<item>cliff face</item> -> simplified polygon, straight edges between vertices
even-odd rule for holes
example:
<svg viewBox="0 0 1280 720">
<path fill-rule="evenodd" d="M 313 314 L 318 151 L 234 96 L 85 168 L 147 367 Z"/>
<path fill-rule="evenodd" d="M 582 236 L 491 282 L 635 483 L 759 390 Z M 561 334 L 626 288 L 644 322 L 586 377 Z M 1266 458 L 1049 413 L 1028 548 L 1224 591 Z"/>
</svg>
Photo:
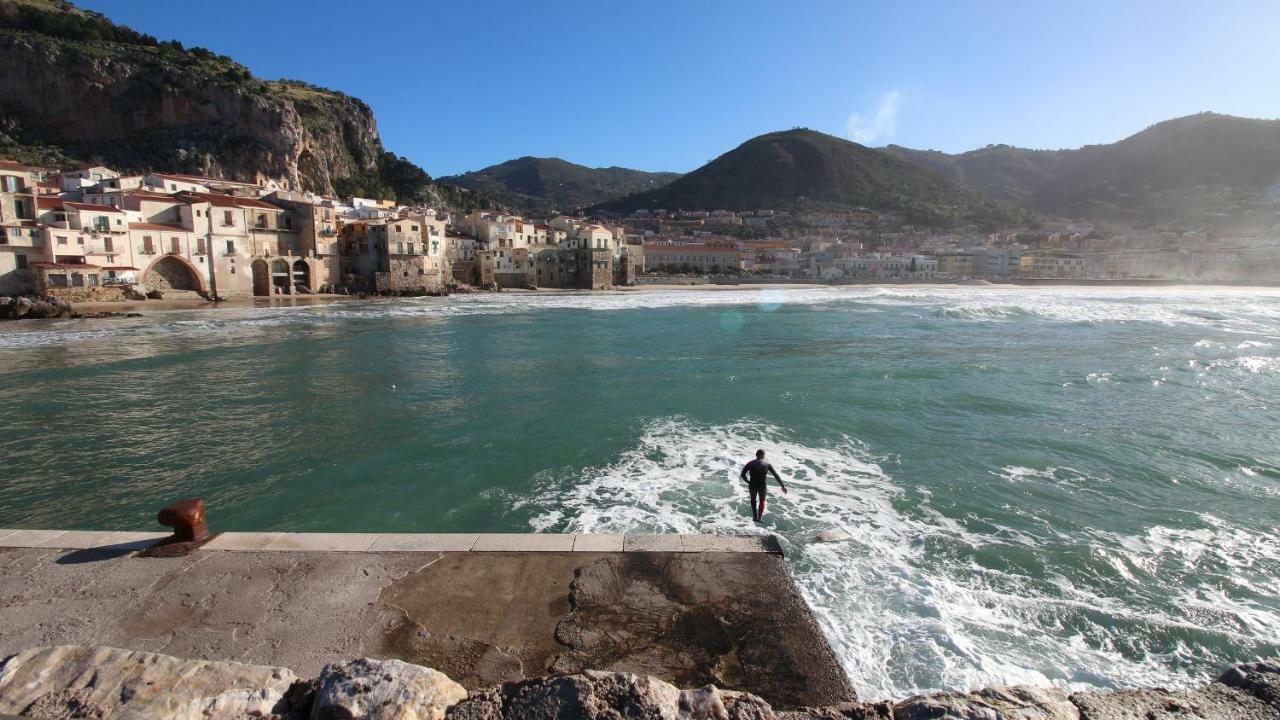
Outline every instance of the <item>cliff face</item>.
<svg viewBox="0 0 1280 720">
<path fill-rule="evenodd" d="M 62 147 L 71 157 L 93 158 L 126 168 L 185 171 L 244 180 L 286 178 L 297 188 L 331 192 L 333 180 L 375 172 L 383 150 L 371 109 L 357 99 L 296 83 L 267 83 L 222 71 L 214 64 L 169 61 L 158 48 L 110 43 L 98 45 L 27 33 L 0 33 L 0 116 L 26 140 Z"/>
</svg>

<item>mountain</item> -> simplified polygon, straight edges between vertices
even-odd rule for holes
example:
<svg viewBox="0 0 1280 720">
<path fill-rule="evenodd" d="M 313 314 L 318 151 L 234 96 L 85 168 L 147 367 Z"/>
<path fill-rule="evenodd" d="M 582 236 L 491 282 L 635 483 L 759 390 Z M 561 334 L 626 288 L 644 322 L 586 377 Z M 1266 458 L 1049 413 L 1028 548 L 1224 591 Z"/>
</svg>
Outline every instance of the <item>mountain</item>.
<svg viewBox="0 0 1280 720">
<path fill-rule="evenodd" d="M 643 208 L 699 210 L 800 209 L 837 210 L 863 207 L 879 211 L 897 211 L 911 222 L 937 226 L 969 221 L 985 225 L 1025 220 L 1021 211 L 986 199 L 961 184 L 891 154 L 812 130 L 797 129 L 758 136 L 661 188 L 650 190 L 598 205 L 598 210 L 624 213 Z"/>
<path fill-rule="evenodd" d="M 641 171 L 618 167 L 592 168 L 568 162 L 559 158 L 542 158 L 526 156 L 462 175 L 445 177 L 440 180 L 492 196 L 507 205 L 531 215 L 548 215 L 560 211 L 569 211 L 606 202 L 631 194 L 663 186 L 680 177 L 678 173 Z"/>
<path fill-rule="evenodd" d="M 114 23 L 102 15 L 80 9 L 63 0 L 0 0 L 0 147 L 0 156 L 37 163 L 103 162 L 127 171 L 170 170 L 250 181 L 284 177 L 297 189 L 365 195 L 393 194 L 402 200 L 465 204 L 473 199 L 453 188 L 437 186 L 421 168 L 383 148 L 372 109 L 357 98 L 301 82 L 260 80 L 232 59 L 201 48 L 185 48 L 175 40 L 165 42 Z"/>
<path fill-rule="evenodd" d="M 1252 212 L 1271 213 L 1275 208 L 1275 189 L 1280 179 L 1280 121 L 1248 119 L 1210 113 L 1202 113 L 1159 123 L 1118 142 L 1067 150 L 1031 150 L 999 144 L 956 155 L 889 146 L 885 151 L 968 186 L 994 199 L 1019 204 L 1045 214 L 1114 222 L 1143 223 L 1240 218 Z"/>
</svg>

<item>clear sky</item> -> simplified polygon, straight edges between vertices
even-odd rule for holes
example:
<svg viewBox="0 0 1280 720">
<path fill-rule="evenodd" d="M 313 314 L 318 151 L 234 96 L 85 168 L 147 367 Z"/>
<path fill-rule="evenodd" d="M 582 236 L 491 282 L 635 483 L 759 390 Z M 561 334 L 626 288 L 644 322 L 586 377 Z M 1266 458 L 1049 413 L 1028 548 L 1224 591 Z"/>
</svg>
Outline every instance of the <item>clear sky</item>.
<svg viewBox="0 0 1280 720">
<path fill-rule="evenodd" d="M 464 172 L 524 155 L 557 156 L 586 165 L 688 171 L 760 133 L 803 126 L 877 146 L 889 143 L 958 152 L 994 143 L 1053 149 L 1115 141 L 1160 120 L 1206 110 L 1250 117 L 1280 118 L 1280 2 L 1043 0 L 870 2 L 785 0 L 564 0 L 560 2 L 273 0 L 77 0 L 137 30 L 233 56 L 261 77 L 299 79 L 359 96 L 374 108 L 386 147 L 420 164 L 434 176 Z"/>
</svg>

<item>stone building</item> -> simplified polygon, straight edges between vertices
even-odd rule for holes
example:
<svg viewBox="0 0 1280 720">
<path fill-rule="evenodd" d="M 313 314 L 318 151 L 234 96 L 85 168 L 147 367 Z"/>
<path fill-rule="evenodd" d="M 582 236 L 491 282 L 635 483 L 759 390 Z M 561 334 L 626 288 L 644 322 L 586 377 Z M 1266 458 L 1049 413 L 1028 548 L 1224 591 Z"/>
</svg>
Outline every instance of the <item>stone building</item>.
<svg viewBox="0 0 1280 720">
<path fill-rule="evenodd" d="M 0 294 L 10 295 L 33 292 L 34 286 L 34 273 L 31 264 L 46 259 L 42 235 L 36 221 L 37 184 L 45 170 L 8 161 L 0 161 Z"/>
</svg>

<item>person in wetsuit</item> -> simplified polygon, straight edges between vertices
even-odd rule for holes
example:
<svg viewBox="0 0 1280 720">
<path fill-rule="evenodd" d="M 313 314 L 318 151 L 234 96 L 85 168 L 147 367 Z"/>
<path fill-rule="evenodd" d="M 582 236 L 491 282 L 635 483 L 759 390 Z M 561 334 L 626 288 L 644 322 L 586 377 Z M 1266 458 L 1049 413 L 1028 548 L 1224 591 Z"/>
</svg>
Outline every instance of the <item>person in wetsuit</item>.
<svg viewBox="0 0 1280 720">
<path fill-rule="evenodd" d="M 779 484 L 784 494 L 788 492 L 786 485 L 771 464 L 765 460 L 765 451 L 761 449 L 756 452 L 756 458 L 745 465 L 740 474 L 740 479 L 748 481 L 753 518 L 754 522 L 761 522 L 766 507 L 767 483 L 768 474 L 772 474 Z"/>
</svg>

